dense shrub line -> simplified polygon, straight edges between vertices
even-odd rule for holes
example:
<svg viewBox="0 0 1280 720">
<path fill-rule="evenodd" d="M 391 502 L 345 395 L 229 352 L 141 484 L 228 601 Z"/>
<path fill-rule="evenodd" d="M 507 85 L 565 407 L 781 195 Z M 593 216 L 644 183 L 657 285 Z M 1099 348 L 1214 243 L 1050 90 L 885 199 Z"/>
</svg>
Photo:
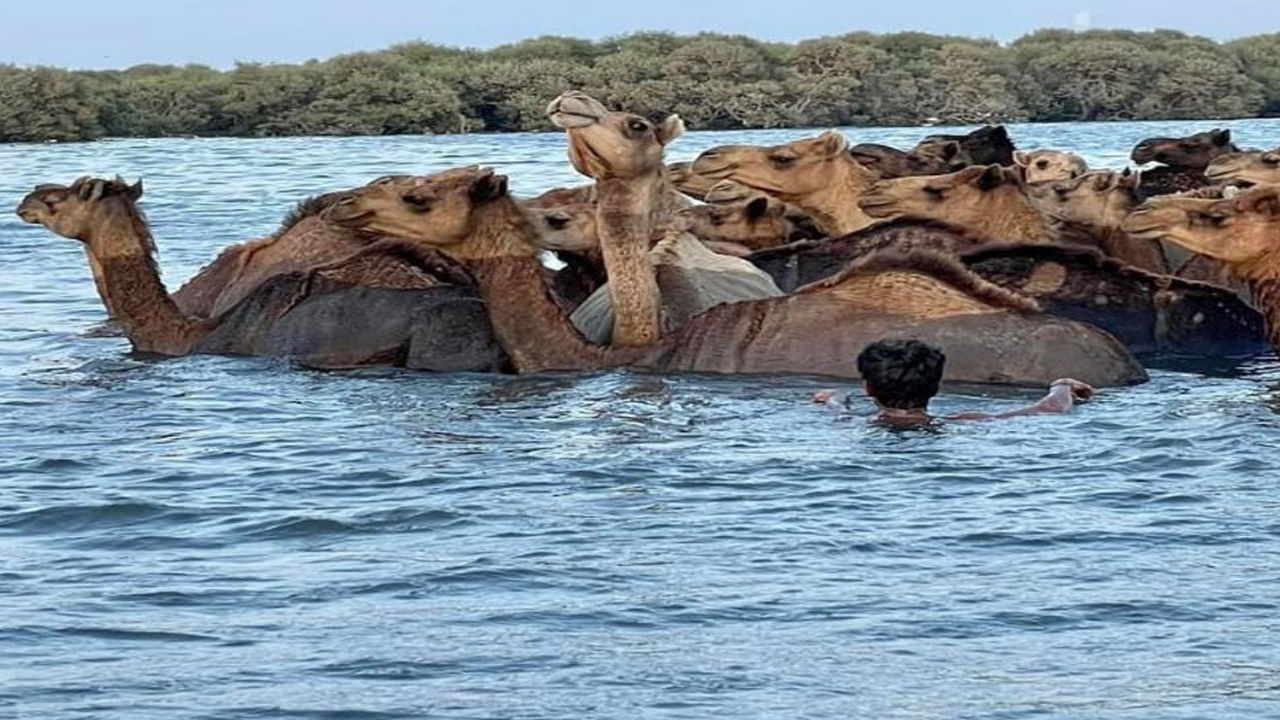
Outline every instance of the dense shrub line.
<svg viewBox="0 0 1280 720">
<path fill-rule="evenodd" d="M 695 129 L 917 124 L 932 119 L 949 123 L 1024 121 L 1236 118 L 1280 113 L 1280 32 L 1221 43 L 1172 31 L 1153 32 L 1041 30 L 1004 46 L 993 41 L 914 33 L 886 34 L 855 33 L 788 44 L 763 42 L 740 36 L 643 33 L 596 42 L 562 37 L 543 37 L 482 52 L 417 43 L 296 65 L 243 64 L 224 72 L 200 66 L 139 66 L 121 71 L 73 71 L 0 65 L 0 142 L 91 139 L 100 137 L 340 135 L 539 130 L 548 127 L 542 110 L 548 100 L 567 88 L 583 89 L 611 104 L 645 114 L 677 112 Z"/>
</svg>

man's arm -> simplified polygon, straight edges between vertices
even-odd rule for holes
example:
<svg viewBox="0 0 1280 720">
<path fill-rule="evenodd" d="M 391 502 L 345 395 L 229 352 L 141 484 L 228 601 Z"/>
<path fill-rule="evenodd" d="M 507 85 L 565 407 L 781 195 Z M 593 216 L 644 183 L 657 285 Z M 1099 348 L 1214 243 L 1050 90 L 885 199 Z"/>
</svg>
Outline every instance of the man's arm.
<svg viewBox="0 0 1280 720">
<path fill-rule="evenodd" d="M 974 412 L 951 415 L 948 419 L 957 420 L 987 420 L 1032 415 L 1070 412 L 1078 402 L 1084 402 L 1091 398 L 1095 392 L 1094 388 L 1083 382 L 1069 378 L 1063 378 L 1051 382 L 1048 394 L 1036 403 L 1027 407 L 996 414 Z"/>
</svg>

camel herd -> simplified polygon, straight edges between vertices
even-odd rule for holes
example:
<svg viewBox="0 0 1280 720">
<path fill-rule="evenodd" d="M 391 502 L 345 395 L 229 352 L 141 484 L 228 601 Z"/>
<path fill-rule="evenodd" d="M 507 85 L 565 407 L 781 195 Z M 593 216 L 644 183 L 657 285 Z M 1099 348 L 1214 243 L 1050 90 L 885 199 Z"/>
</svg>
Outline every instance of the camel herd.
<svg viewBox="0 0 1280 720">
<path fill-rule="evenodd" d="M 139 206 L 142 184 L 91 178 L 35 188 L 17 208 L 22 219 L 83 243 L 103 306 L 138 351 L 173 356 L 194 353 L 281 355 L 322 368 L 381 364 L 440 371 L 533 372 L 627 366 L 714 373 L 802 373 L 857 377 L 853 359 L 870 341 L 911 336 L 939 345 L 948 355 L 948 380 L 1037 386 L 1067 375 L 1104 387 L 1145 381 L 1141 357 L 1163 353 L 1212 357 L 1252 355 L 1280 346 L 1280 152 L 1243 152 L 1225 130 L 1139 142 L 1132 159 L 1159 167 L 1143 173 L 1090 170 L 1076 154 L 1049 150 L 1018 152 L 1002 126 L 957 136 L 933 135 L 910 150 L 854 144 L 835 131 L 775 146 L 718 146 L 689 163 L 664 164 L 664 148 L 685 130 L 675 115 L 658 122 L 609 108 L 585 94 L 570 91 L 551 102 L 547 114 L 567 135 L 569 161 L 593 183 L 517 200 L 503 175 L 475 166 L 423 176 L 391 176 L 305 201 L 272 236 L 231 246 L 172 295 L 160 280 L 151 230 Z"/>
</svg>

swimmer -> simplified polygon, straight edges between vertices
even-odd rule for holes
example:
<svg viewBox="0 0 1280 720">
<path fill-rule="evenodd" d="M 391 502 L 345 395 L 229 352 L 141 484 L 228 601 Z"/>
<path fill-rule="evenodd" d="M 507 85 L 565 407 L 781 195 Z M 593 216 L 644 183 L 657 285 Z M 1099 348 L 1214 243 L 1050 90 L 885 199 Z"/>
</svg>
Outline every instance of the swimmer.
<svg viewBox="0 0 1280 720">
<path fill-rule="evenodd" d="M 898 424 L 915 424 L 931 422 L 934 418 L 928 413 L 928 404 L 939 390 L 947 357 L 940 349 L 916 340 L 882 340 L 867 346 L 857 357 L 857 367 L 863 379 L 866 392 L 880 409 L 876 420 Z M 945 416 L 949 420 L 988 420 L 1030 415 L 1068 412 L 1079 402 L 1087 401 L 1096 392 L 1088 384 L 1069 378 L 1052 381 L 1046 396 L 1031 406 L 1001 413 L 968 412 Z M 831 405 L 838 392 L 834 390 L 824 390 L 813 394 L 813 402 Z M 844 402 L 847 407 L 851 396 L 846 396 Z"/>
</svg>

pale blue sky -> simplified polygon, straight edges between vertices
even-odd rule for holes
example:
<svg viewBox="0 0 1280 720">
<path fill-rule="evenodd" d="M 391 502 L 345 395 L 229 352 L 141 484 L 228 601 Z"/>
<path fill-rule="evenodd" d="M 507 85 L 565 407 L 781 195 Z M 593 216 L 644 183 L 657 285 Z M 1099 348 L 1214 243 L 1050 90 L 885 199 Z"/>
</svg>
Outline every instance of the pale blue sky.
<svg viewBox="0 0 1280 720">
<path fill-rule="evenodd" d="M 670 30 L 685 33 L 709 30 L 787 41 L 859 30 L 877 31 L 919 30 L 1008 40 L 1038 27 L 1116 27 L 1136 29 L 1171 28 L 1222 39 L 1280 30 L 1280 0 L 879 0 L 600 0 L 592 3 L 561 0 L 177 0 L 60 0 L 56 2 L 6 1 L 0 24 L 0 63 L 45 64 L 79 68 L 121 67 L 144 62 L 177 63 L 197 62 L 226 68 L 238 60 L 293 62 L 351 51 L 379 49 L 394 43 L 418 39 L 450 45 L 488 47 L 544 33 L 596 38 L 647 29 Z"/>
</svg>

